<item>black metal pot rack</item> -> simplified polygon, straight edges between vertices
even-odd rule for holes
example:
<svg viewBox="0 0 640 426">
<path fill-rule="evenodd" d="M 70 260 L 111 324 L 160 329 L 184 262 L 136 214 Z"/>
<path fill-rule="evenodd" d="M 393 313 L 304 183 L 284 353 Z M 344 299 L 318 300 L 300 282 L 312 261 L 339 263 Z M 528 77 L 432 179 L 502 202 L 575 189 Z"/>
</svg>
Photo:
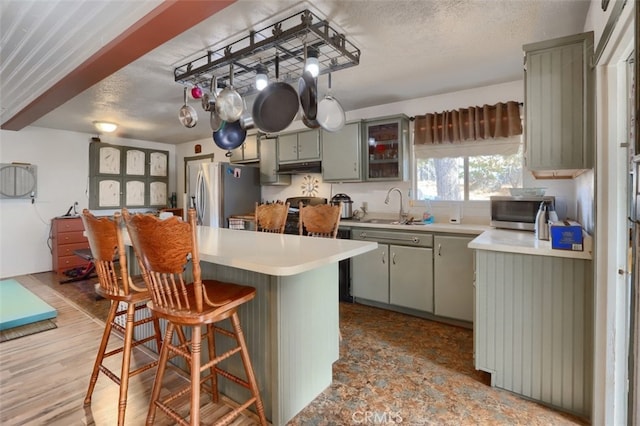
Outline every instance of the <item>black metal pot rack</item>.
<svg viewBox="0 0 640 426">
<path fill-rule="evenodd" d="M 295 82 L 304 72 L 304 50 L 306 46 L 308 52 L 314 49 L 318 54 L 321 75 L 358 65 L 360 58 L 360 50 L 347 40 L 345 36 L 331 27 L 327 21 L 323 20 L 308 10 L 304 10 L 258 31 L 250 31 L 249 35 L 232 43 L 213 51 L 208 51 L 205 55 L 173 69 L 175 81 L 185 85 L 198 86 L 207 90 L 214 74 L 219 82 L 229 82 L 229 66 L 232 62 L 234 66 L 233 86 L 242 96 L 248 96 L 257 92 L 254 85 L 257 67 L 261 64 L 267 67 L 270 81 L 275 81 L 275 57 L 279 56 L 279 81 Z"/>
</svg>

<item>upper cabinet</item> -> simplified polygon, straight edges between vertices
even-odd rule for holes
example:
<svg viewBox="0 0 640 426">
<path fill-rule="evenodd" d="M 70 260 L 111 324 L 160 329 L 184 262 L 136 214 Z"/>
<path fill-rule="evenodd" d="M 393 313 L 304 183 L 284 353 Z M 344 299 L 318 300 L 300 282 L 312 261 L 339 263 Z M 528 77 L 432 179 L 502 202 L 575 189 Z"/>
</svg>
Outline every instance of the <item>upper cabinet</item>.
<svg viewBox="0 0 640 426">
<path fill-rule="evenodd" d="M 281 163 L 304 161 L 317 161 L 321 160 L 320 134 L 319 129 L 311 130 L 294 133 L 285 134 L 278 136 L 278 162 Z"/>
<path fill-rule="evenodd" d="M 230 158 L 230 163 L 245 163 L 256 162 L 260 161 L 260 153 L 257 134 L 253 134 L 251 135 L 247 135 L 245 140 L 243 144 L 239 147 L 231 151 L 232 154 Z"/>
<path fill-rule="evenodd" d="M 90 146 L 90 184 L 89 209 L 116 209 L 124 207 L 133 208 L 156 207 L 166 207 L 168 192 L 168 165 L 169 155 L 168 151 L 164 151 L 112 145 L 100 142 L 92 142 Z"/>
<path fill-rule="evenodd" d="M 589 32 L 541 42 L 524 45 L 525 57 L 525 108 L 526 166 L 538 177 L 558 177 L 575 176 L 585 169 L 593 168 L 593 125 L 594 121 L 593 78 L 593 69 L 590 64 L 593 56 L 594 46 L 593 32 Z"/>
<path fill-rule="evenodd" d="M 328 182 L 356 182 L 362 180 L 362 123 L 360 122 L 354 122 L 345 125 L 339 132 L 332 132 L 322 131 L 321 135 L 322 139 L 322 173 L 323 181 Z"/>
<path fill-rule="evenodd" d="M 260 156 L 260 181 L 261 185 L 290 185 L 291 181 L 291 175 L 279 174 L 277 172 L 278 137 L 271 137 L 261 134 L 258 140 Z"/>
<path fill-rule="evenodd" d="M 363 143 L 365 147 L 365 174 L 366 180 L 375 181 L 407 180 L 409 171 L 408 158 L 409 120 L 405 115 L 391 117 L 364 121 L 364 139 Z"/>
</svg>

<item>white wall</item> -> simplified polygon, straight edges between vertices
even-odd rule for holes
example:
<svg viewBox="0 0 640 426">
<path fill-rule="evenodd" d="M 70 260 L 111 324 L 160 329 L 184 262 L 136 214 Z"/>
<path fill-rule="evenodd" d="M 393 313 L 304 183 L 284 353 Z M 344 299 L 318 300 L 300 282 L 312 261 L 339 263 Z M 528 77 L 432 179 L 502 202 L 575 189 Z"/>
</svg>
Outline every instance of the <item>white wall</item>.
<svg viewBox="0 0 640 426">
<path fill-rule="evenodd" d="M 89 144 L 91 137 L 96 135 L 32 127 L 28 127 L 18 132 L 0 130 L 0 163 L 22 162 L 31 163 L 37 166 L 37 196 L 33 204 L 28 200 L 0 199 L 0 278 L 52 270 L 52 263 L 49 238 L 51 219 L 64 214 L 76 200 L 80 211 L 88 205 Z M 101 139 L 104 143 L 159 149 L 169 151 L 171 160 L 175 155 L 175 146 L 139 140 L 121 139 L 102 135 Z M 176 176 L 175 162 L 170 161 L 169 168 L 170 176 Z M 176 191 L 175 180 L 169 179 L 169 193 Z M 96 214 L 109 214 L 109 211 L 96 211 Z"/>
</svg>

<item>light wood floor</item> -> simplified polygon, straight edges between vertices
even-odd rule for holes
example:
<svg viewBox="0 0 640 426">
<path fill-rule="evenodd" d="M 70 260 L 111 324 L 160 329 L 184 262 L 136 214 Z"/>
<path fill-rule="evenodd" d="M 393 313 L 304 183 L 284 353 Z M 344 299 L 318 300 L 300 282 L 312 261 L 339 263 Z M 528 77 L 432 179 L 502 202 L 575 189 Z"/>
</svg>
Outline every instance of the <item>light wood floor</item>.
<svg viewBox="0 0 640 426">
<path fill-rule="evenodd" d="M 89 316 L 53 290 L 39 283 L 32 277 L 23 276 L 15 278 L 22 284 L 58 310 L 57 328 L 6 342 L 0 343 L 0 422 L 3 426 L 16 425 L 115 425 L 117 417 L 118 386 L 101 373 L 99 377 L 90 406 L 84 407 L 83 403 L 96 353 L 104 327 L 103 323 Z M 126 416 L 126 425 L 144 425 L 155 368 L 131 378 Z M 224 415 L 230 408 L 208 402 L 201 410 L 203 420 L 212 421 Z M 168 371 L 165 380 L 166 388 L 170 389 L 184 384 L 184 377 L 173 371 Z M 132 362 L 143 363 L 151 356 L 141 349 L 135 349 Z M 173 424 L 158 409 L 155 424 L 168 425 Z M 244 417 L 233 422 L 236 426 L 257 424 L 251 417 Z M 112 336 L 110 346 L 114 346 L 119 343 Z M 114 362 L 118 364 L 118 357 L 112 357 Z"/>
</svg>

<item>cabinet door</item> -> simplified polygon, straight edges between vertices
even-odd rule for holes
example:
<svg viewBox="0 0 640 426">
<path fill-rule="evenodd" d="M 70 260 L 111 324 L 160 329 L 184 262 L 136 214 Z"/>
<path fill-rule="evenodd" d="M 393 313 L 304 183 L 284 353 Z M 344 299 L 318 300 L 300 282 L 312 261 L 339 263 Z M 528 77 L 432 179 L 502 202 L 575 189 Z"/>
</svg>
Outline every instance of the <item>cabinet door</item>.
<svg viewBox="0 0 640 426">
<path fill-rule="evenodd" d="M 396 305 L 433 313 L 433 250 L 431 249 L 391 245 L 389 249 L 390 253 L 390 303 Z"/>
<path fill-rule="evenodd" d="M 254 133 L 254 135 L 247 135 L 246 139 L 243 145 L 243 161 L 259 161 L 259 149 L 257 137 Z"/>
<path fill-rule="evenodd" d="M 473 302 L 474 298 L 473 275 L 473 250 L 468 248 L 468 243 L 474 238 L 468 237 L 446 236 L 436 235 L 434 239 L 434 296 L 435 314 L 440 316 L 467 321 L 473 321 Z"/>
<path fill-rule="evenodd" d="M 260 164 L 260 183 L 263 185 L 289 185 L 291 181 L 291 175 L 283 175 L 277 174 L 277 160 L 278 138 L 259 138 Z"/>
<path fill-rule="evenodd" d="M 385 244 L 379 244 L 376 250 L 362 254 L 352 258 L 352 295 L 356 298 L 360 298 L 385 303 L 389 303 L 389 271 L 388 264 L 389 246 Z"/>
<path fill-rule="evenodd" d="M 320 134 L 319 130 L 311 130 L 298 133 L 298 160 L 319 160 L 321 157 L 320 138 Z"/>
<path fill-rule="evenodd" d="M 296 161 L 298 158 L 298 135 L 294 133 L 294 134 L 279 135 L 278 140 L 278 162 Z"/>
<path fill-rule="evenodd" d="M 322 132 L 322 175 L 324 181 L 360 181 L 362 177 L 361 174 L 361 124 L 358 122 L 345 125 L 341 131 L 337 132 Z"/>
<path fill-rule="evenodd" d="M 405 116 L 393 118 L 365 121 L 364 128 L 365 163 L 366 179 L 372 181 L 381 181 L 406 180 L 408 173 L 408 158 L 405 154 L 408 141 L 408 121 Z"/>
<path fill-rule="evenodd" d="M 592 122 L 593 100 L 592 73 L 589 62 L 593 52 L 593 33 L 584 33 L 563 38 L 525 45 L 526 56 L 525 75 L 525 105 L 526 163 L 529 170 L 548 170 L 583 169 L 592 167 Z"/>
</svg>

